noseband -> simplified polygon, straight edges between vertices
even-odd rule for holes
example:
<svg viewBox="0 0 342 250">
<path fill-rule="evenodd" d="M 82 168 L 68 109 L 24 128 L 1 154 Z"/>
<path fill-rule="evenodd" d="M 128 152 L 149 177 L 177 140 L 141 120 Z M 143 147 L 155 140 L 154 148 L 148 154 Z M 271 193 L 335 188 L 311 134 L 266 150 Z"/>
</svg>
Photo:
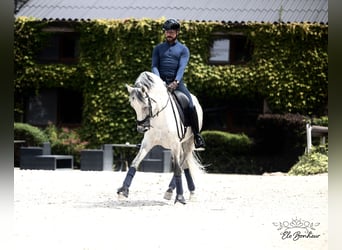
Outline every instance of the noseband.
<svg viewBox="0 0 342 250">
<path fill-rule="evenodd" d="M 154 115 L 152 112 L 152 101 L 156 103 L 157 102 L 146 93 L 146 97 L 144 98 L 147 98 L 148 104 L 149 113 L 148 114 L 145 118 L 141 120 L 137 120 L 137 125 L 140 126 L 144 127 L 144 132 L 150 129 L 151 128 L 150 121 L 150 120 L 159 115 L 167 106 L 170 100 L 170 94 L 168 94 L 168 98 L 166 103 L 164 107 L 156 112 Z"/>
</svg>

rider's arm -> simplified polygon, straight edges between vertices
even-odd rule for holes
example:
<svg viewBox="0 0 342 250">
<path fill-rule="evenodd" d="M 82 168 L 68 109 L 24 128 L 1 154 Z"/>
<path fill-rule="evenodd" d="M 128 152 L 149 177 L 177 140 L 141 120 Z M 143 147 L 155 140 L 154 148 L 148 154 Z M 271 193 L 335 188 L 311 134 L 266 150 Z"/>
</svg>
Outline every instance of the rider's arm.
<svg viewBox="0 0 342 250">
<path fill-rule="evenodd" d="M 175 81 L 176 79 L 179 83 L 182 80 L 184 72 L 189 60 L 190 54 L 189 50 L 185 45 L 182 50 L 181 56 L 179 60 L 179 65 L 176 76 Z"/>
</svg>

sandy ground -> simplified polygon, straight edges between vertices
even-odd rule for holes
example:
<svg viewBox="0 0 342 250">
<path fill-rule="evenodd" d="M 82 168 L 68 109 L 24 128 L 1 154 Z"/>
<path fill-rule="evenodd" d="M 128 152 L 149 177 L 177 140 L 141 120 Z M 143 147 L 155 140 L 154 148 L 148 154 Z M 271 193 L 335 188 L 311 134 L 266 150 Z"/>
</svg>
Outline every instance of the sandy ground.
<svg viewBox="0 0 342 250">
<path fill-rule="evenodd" d="M 277 176 L 226 175 L 216 174 L 197 174 L 195 180 L 196 188 L 196 198 L 185 205 L 162 199 L 171 177 L 170 173 L 149 173 L 137 172 L 130 189 L 130 197 L 125 200 L 118 199 L 116 193 L 125 176 L 125 172 L 65 170 L 48 171 L 40 170 L 22 170 L 15 168 L 14 173 L 14 235 L 15 249 L 73 250 L 84 249 L 147 249 L 151 250 L 158 249 L 213 249 L 217 250 L 238 249 L 300 249 L 321 250 L 328 249 L 328 175 L 309 176 L 303 177 Z M 190 197 L 183 177 L 185 197 Z"/>
</svg>

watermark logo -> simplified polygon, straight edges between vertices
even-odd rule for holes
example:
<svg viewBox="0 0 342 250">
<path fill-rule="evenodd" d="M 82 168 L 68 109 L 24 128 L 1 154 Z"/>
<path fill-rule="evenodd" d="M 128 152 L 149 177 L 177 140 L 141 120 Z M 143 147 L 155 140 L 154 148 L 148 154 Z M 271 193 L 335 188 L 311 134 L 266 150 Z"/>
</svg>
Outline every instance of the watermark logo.
<svg viewBox="0 0 342 250">
<path fill-rule="evenodd" d="M 316 233 L 316 229 L 320 224 L 321 223 L 306 221 L 308 220 L 298 219 L 296 218 L 291 221 L 276 222 L 272 222 L 274 223 L 272 224 L 278 228 L 276 229 L 280 231 L 281 239 L 286 240 L 291 240 L 296 241 L 302 239 L 308 239 L 319 238 L 320 236 L 321 235 Z"/>
</svg>

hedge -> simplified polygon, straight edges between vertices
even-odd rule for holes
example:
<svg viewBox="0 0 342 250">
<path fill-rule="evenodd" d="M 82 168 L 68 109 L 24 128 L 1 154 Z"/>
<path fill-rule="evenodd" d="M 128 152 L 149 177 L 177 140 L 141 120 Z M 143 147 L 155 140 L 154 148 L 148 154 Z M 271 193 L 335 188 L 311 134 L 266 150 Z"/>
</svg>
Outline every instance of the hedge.
<svg viewBox="0 0 342 250">
<path fill-rule="evenodd" d="M 199 151 L 199 154 L 206 171 L 210 173 L 223 173 L 258 174 L 258 170 L 253 168 L 256 168 L 252 161 L 251 152 L 253 142 L 247 135 L 243 134 L 234 134 L 226 132 L 213 130 L 215 131 L 204 131 L 201 133 L 206 143 L 206 149 L 203 151 Z"/>
<path fill-rule="evenodd" d="M 314 125 L 319 125 L 328 126 L 328 117 L 315 118 L 311 120 L 304 116 L 297 114 L 265 114 L 258 117 L 256 135 L 255 137 L 251 138 L 244 134 L 233 134 L 221 131 L 203 131 L 202 133 L 207 145 L 205 151 L 199 153 L 206 168 L 207 172 L 216 173 L 262 174 L 266 172 L 282 172 L 294 175 L 303 175 L 321 173 L 327 172 L 328 166 L 328 143 L 319 146 L 319 138 L 315 138 L 312 153 L 306 154 L 306 124 L 310 123 Z"/>
</svg>

